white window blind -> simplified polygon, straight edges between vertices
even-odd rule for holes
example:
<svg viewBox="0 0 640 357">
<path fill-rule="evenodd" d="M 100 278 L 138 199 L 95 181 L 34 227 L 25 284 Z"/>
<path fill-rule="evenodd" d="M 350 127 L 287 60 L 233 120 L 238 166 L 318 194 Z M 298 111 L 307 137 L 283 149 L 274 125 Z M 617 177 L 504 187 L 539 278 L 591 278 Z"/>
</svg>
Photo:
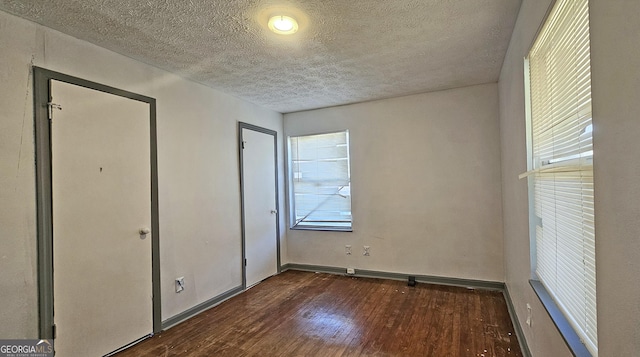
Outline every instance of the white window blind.
<svg viewBox="0 0 640 357">
<path fill-rule="evenodd" d="M 293 208 L 292 226 L 303 228 L 330 229 L 335 230 L 351 230 L 351 205 L 350 182 L 349 149 L 349 138 L 347 130 L 335 133 L 290 137 L 289 145 L 292 175 L 293 197 L 292 202 Z"/>
<path fill-rule="evenodd" d="M 593 164 L 589 21 L 588 0 L 557 0 L 528 56 L 530 85 L 532 148 L 534 204 L 536 217 L 531 222 L 535 225 L 536 243 L 536 274 L 574 328 L 589 351 L 597 357 L 597 331 L 595 257 Z"/>
</svg>

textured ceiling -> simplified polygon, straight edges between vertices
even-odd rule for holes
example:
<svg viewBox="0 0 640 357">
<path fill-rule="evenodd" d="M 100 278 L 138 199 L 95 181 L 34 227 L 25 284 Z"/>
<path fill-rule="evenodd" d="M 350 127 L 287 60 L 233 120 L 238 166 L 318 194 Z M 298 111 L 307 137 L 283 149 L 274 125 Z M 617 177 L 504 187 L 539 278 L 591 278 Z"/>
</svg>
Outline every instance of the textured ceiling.
<svg viewBox="0 0 640 357">
<path fill-rule="evenodd" d="M 0 0 L 0 9 L 169 71 L 238 97 L 283 113 L 497 81 L 502 63 L 520 5 L 520 0 L 239 0 Z M 299 20 L 300 28 L 296 34 L 287 36 L 271 33 L 267 28 L 268 16 L 277 13 L 288 14 Z"/>
</svg>

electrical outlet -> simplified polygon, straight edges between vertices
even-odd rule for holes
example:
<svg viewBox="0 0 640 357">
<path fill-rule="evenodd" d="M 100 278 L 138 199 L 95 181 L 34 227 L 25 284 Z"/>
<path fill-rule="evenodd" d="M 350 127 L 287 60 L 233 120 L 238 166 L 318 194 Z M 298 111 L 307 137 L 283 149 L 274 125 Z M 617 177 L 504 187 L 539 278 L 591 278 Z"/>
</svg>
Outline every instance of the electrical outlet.
<svg viewBox="0 0 640 357">
<path fill-rule="evenodd" d="M 530 327 L 531 327 L 532 321 L 532 312 L 531 307 L 529 303 L 527 303 L 527 315 L 526 324 Z"/>
<path fill-rule="evenodd" d="M 178 293 L 179 293 L 184 290 L 185 286 L 184 279 L 184 277 L 180 277 L 175 279 L 175 292 Z"/>
<path fill-rule="evenodd" d="M 366 256 L 370 256 L 370 246 L 363 246 L 363 255 Z"/>
<path fill-rule="evenodd" d="M 355 269 L 353 268 L 347 268 L 346 271 L 348 275 L 354 275 L 355 273 Z"/>
<path fill-rule="evenodd" d="M 352 246 L 350 245 L 345 245 L 345 251 L 346 255 L 352 255 L 352 248 L 351 250 Z"/>
</svg>

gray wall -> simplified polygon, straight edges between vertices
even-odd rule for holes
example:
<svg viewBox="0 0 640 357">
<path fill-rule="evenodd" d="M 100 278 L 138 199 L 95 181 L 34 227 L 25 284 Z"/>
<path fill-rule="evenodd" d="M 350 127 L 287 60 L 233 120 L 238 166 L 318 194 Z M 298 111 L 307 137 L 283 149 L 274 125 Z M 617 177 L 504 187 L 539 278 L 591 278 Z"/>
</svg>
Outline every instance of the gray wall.
<svg viewBox="0 0 640 357">
<path fill-rule="evenodd" d="M 634 0 L 590 0 L 591 12 L 592 99 L 593 103 L 594 138 L 594 176 L 596 223 L 596 255 L 598 318 L 598 335 L 600 347 L 600 356 L 637 356 L 640 352 L 640 108 L 640 1 Z"/>
<path fill-rule="evenodd" d="M 640 159 L 640 122 L 638 118 L 640 91 L 640 56 L 638 36 L 640 32 L 640 2 L 634 0 L 590 1 L 594 146 L 598 328 L 599 356 L 636 356 L 640 348 L 640 285 L 637 280 L 640 275 L 640 181 Z M 518 180 L 518 175 L 526 170 L 526 159 L 523 61 L 551 1 L 524 0 L 499 81 L 504 222 L 506 282 L 511 294 L 517 313 L 534 356 L 567 356 L 571 355 L 528 283 L 530 272 L 527 193 L 527 180 Z M 527 303 L 531 303 L 533 316 L 531 328 L 525 324 Z"/>
<path fill-rule="evenodd" d="M 0 11 L 0 142 L 0 338 L 34 338 L 38 336 L 37 305 L 34 151 L 31 64 L 156 98 L 157 105 L 160 233 L 161 241 L 162 316 L 164 320 L 241 284 L 241 251 L 239 177 L 237 145 L 237 121 L 243 121 L 273 129 L 282 135 L 282 114 L 262 108 L 125 57 L 7 14 Z M 174 277 L 185 276 L 187 289 L 179 294 L 174 293 Z M 283 262 L 287 260 L 284 225 L 282 231 Z M 284 193 L 284 181 L 280 180 L 281 193 Z M 278 149 L 282 161 L 283 149 L 281 144 Z"/>
<path fill-rule="evenodd" d="M 291 230 L 287 233 L 289 262 L 362 269 L 497 281 L 503 281 L 502 231 L 500 181 L 500 156 L 497 84 L 488 84 L 438 92 L 289 114 L 285 114 L 285 135 L 320 133 L 348 129 L 350 133 L 353 233 Z M 363 245 L 371 246 L 371 255 L 366 257 L 361 254 Z M 353 256 L 345 255 L 345 244 L 353 245 Z"/>
</svg>

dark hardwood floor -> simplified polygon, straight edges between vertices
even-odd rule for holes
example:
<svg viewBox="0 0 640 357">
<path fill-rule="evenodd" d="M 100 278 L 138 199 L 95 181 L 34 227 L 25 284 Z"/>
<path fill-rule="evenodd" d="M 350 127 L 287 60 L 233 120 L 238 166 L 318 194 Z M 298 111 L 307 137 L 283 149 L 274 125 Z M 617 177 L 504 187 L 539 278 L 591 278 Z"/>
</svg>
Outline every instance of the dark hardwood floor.
<svg viewBox="0 0 640 357">
<path fill-rule="evenodd" d="M 295 271 L 288 271 L 271 278 L 235 297 L 117 355 L 118 357 L 139 356 L 408 356 L 459 357 L 522 356 L 502 293 L 498 292 L 418 283 L 416 287 L 408 287 L 406 282 L 378 279 L 361 278 Z"/>
</svg>

